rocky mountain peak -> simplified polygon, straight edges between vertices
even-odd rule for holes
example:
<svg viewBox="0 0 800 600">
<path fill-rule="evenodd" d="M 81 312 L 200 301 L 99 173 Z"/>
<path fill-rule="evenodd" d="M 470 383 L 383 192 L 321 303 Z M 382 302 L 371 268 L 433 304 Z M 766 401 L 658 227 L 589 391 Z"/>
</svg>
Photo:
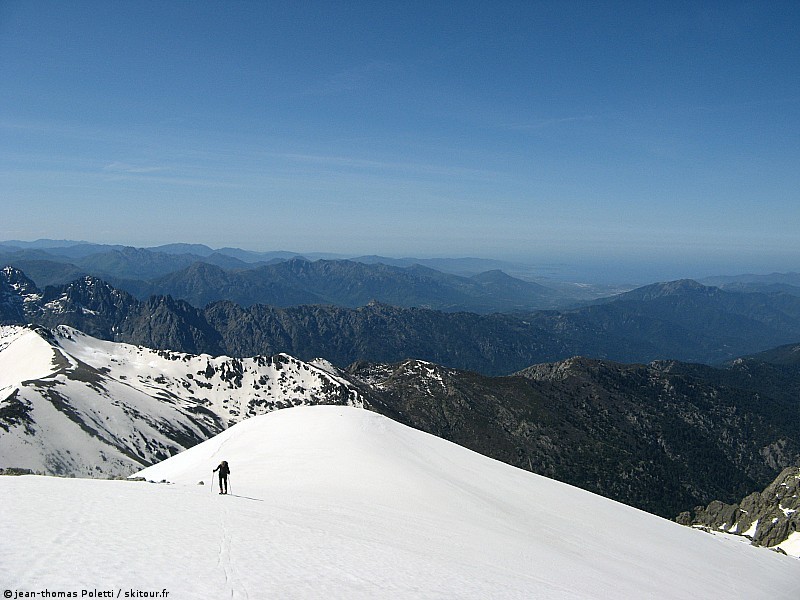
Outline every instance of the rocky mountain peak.
<svg viewBox="0 0 800 600">
<path fill-rule="evenodd" d="M 6 266 L 0 272 L 0 312 L 3 316 L 3 321 L 23 323 L 29 321 L 28 313 L 35 310 L 37 304 L 41 298 L 41 294 L 33 281 L 26 276 L 22 271 L 11 266 Z"/>
<path fill-rule="evenodd" d="M 603 366 L 604 362 L 599 360 L 592 359 L 581 356 L 576 356 L 564 360 L 550 363 L 545 363 L 534 365 L 515 373 L 515 375 L 538 381 L 562 381 L 574 377 L 580 377 L 589 372 L 595 372 Z"/>
<path fill-rule="evenodd" d="M 46 288 L 42 299 L 48 309 L 63 314 L 69 313 L 110 315 L 118 314 L 136 304 L 136 300 L 129 294 L 116 289 L 103 280 L 96 277 L 87 275 L 64 286 Z"/>
<path fill-rule="evenodd" d="M 121 297 L 124 293 L 119 291 L 103 280 L 93 276 L 88 275 L 74 281 L 64 287 L 64 294 L 71 299 L 83 299 L 91 302 L 109 298 Z"/>
<path fill-rule="evenodd" d="M 0 286 L 7 287 L 9 291 L 12 291 L 18 295 L 23 296 L 38 294 L 39 291 L 34 282 L 30 279 L 20 270 L 12 266 L 5 266 L 0 272 Z"/>
</svg>

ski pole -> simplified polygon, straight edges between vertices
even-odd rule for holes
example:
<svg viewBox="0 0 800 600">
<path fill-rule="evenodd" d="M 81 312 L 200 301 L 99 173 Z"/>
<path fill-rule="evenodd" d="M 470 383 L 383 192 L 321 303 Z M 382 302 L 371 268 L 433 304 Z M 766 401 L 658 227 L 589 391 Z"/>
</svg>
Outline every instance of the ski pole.
<svg viewBox="0 0 800 600">
<path fill-rule="evenodd" d="M 214 480 L 214 474 L 212 470 L 211 487 L 211 492 L 213 495 L 213 490 L 214 484 L 213 486 Z"/>
</svg>

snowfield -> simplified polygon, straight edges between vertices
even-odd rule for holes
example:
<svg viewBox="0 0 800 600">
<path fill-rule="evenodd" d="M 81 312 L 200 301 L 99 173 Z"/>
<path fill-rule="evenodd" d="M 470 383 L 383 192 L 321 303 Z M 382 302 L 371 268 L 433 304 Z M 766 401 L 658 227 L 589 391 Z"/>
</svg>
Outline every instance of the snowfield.
<svg viewBox="0 0 800 600">
<path fill-rule="evenodd" d="M 167 598 L 313 598 L 372 599 L 378 598 L 629 599 L 797 599 L 800 586 L 800 560 L 682 526 L 564 484 L 522 471 L 364 410 L 333 405 L 286 409 L 247 419 L 211 439 L 141 472 L 146 479 L 173 483 L 64 479 L 32 476 L 0 478 L 3 526 L 0 541 L 0 586 L 11 591 L 109 591 L 122 597 L 129 592 L 168 592 Z M 222 496 L 209 486 L 212 470 L 223 458 L 231 464 L 231 496 Z"/>
<path fill-rule="evenodd" d="M 246 417 L 300 404 L 330 403 L 363 406 L 365 402 L 356 389 L 338 376 L 329 362 L 306 363 L 284 354 L 241 359 L 171 352 L 100 340 L 63 325 L 51 331 L 40 327 L 0 326 L 0 467 L 25 468 L 48 474 L 105 477 L 129 474 L 203 441 Z"/>
</svg>

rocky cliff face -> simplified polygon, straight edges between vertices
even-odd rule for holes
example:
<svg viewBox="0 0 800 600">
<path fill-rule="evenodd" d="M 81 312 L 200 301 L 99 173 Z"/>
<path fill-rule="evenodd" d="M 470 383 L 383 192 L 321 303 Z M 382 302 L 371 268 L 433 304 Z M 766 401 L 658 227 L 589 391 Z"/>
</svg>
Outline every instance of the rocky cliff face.
<svg viewBox="0 0 800 600">
<path fill-rule="evenodd" d="M 800 465 L 785 468 L 776 479 L 762 492 L 756 492 L 746 496 L 739 504 L 729 504 L 719 501 L 713 501 L 706 507 L 699 506 L 692 512 L 684 512 L 677 518 L 678 522 L 685 525 L 722 531 L 747 537 L 755 545 L 781 549 L 781 545 L 800 537 Z"/>
</svg>

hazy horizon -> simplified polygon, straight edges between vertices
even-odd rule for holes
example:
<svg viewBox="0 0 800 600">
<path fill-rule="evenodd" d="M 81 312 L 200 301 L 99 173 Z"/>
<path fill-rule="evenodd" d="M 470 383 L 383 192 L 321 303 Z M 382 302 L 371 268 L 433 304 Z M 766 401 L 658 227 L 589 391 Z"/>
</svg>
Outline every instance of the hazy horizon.
<svg viewBox="0 0 800 600">
<path fill-rule="evenodd" d="M 725 274 L 800 271 L 800 168 L 800 79 L 795 57 L 800 56 L 800 7 L 797 3 L 577 2 L 343 3 L 139 3 L 11 1 L 0 6 L 0 192 L 4 203 L 0 239 L 70 238 L 147 247 L 182 241 L 217 247 L 399 257 L 471 256 L 536 264 L 582 279 L 648 281 Z"/>
<path fill-rule="evenodd" d="M 154 250 L 162 246 L 175 245 L 200 245 L 214 251 L 226 249 L 237 249 L 255 253 L 278 253 L 295 254 L 311 260 L 328 259 L 351 259 L 376 256 L 396 260 L 416 259 L 423 260 L 472 260 L 498 262 L 497 267 L 513 273 L 526 279 L 544 279 L 601 284 L 623 284 L 638 285 L 682 279 L 700 279 L 719 276 L 754 275 L 767 275 L 777 273 L 797 273 L 798 269 L 787 263 L 784 268 L 774 268 L 770 265 L 759 265 L 755 263 L 739 263 L 713 262 L 706 260 L 677 262 L 673 260 L 659 261 L 652 259 L 637 261 L 632 257 L 622 260 L 614 260 L 607 258 L 554 257 L 518 256 L 471 256 L 452 254 L 387 255 L 370 252 L 363 253 L 331 252 L 314 248 L 297 249 L 285 248 L 247 248 L 230 244 L 222 246 L 212 246 L 201 241 L 191 242 L 174 241 L 153 246 L 145 246 L 121 242 L 105 243 L 87 240 L 41 238 L 34 240 L 0 240 L 0 244 L 7 245 L 17 244 L 23 248 L 43 248 L 82 244 L 120 246 Z"/>
</svg>

